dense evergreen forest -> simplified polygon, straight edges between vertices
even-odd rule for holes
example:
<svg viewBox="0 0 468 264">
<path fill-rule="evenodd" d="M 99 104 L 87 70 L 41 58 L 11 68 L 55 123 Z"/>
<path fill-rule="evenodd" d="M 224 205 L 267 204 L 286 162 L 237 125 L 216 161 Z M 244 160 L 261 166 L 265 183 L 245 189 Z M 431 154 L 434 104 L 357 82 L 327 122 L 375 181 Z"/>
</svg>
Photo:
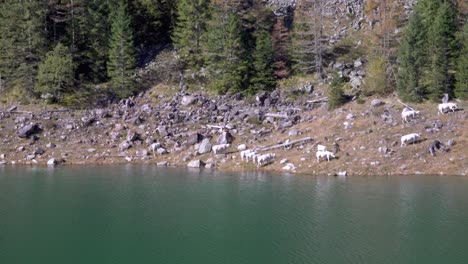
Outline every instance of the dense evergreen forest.
<svg viewBox="0 0 468 264">
<path fill-rule="evenodd" d="M 188 72 L 197 74 L 202 85 L 221 94 L 232 93 L 254 94 L 275 89 L 278 81 L 296 76 L 313 75 L 319 81 L 326 82 L 327 74 L 333 74 L 327 68 L 336 50 L 328 45 L 322 9 L 324 0 L 302 0 L 296 5 L 288 19 L 276 17 L 271 6 L 261 1 L 239 0 L 27 0 L 0 0 L 0 91 L 8 98 L 33 98 L 77 107 L 91 100 L 114 101 L 142 91 L 145 87 L 137 80 L 137 69 L 142 67 L 165 47 L 176 51 L 178 62 L 177 66 L 181 74 Z M 392 40 L 382 26 L 375 42 L 380 49 L 368 49 L 365 55 L 368 61 L 367 84 L 363 95 L 397 93 L 403 100 L 417 102 L 430 99 L 438 102 L 445 92 L 462 99 L 468 99 L 468 28 L 465 17 L 459 13 L 460 1 L 446 0 L 419 0 L 407 21 L 399 21 L 393 16 L 388 21 L 404 26 L 403 32 Z M 341 76 L 332 75 L 330 98 L 337 98 L 338 106 L 344 102 Z M 381 10 L 378 5 L 387 1 L 367 0 L 366 10 Z"/>
</svg>

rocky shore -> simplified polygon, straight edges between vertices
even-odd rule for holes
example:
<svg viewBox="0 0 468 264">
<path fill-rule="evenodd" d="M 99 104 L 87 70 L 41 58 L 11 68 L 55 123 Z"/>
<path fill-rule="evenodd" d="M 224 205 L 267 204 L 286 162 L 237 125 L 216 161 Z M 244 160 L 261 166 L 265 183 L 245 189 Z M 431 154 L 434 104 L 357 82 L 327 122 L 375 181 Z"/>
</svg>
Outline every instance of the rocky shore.
<svg viewBox="0 0 468 264">
<path fill-rule="evenodd" d="M 229 170 L 269 170 L 308 174 L 346 175 L 429 174 L 467 175 L 468 171 L 467 161 L 468 115 L 462 110 L 438 116 L 435 104 L 416 105 L 422 114 L 407 124 L 402 123 L 400 114 L 403 107 L 395 98 L 375 99 L 359 104 L 353 101 L 340 109 L 331 112 L 327 110 L 327 99 L 321 91 L 308 83 L 294 91 L 261 93 L 253 98 L 244 98 L 239 95 L 210 97 L 206 95 L 178 91 L 169 97 L 152 90 L 105 108 L 82 111 L 74 111 L 66 109 L 40 109 L 36 106 L 9 105 L 0 107 L 0 164 L 7 166 L 13 164 L 99 164 L 146 163 L 161 166 L 181 166 L 213 168 Z M 253 148 L 260 154 L 272 153 L 276 157 L 262 166 L 241 160 L 240 151 Z M 409 133 L 421 133 L 423 141 L 400 148 L 400 136 Z M 315 155 L 319 144 L 326 146 L 337 158 L 318 162 Z M 444 145 L 443 151 L 430 154 L 428 147 L 436 138 Z M 229 143 L 229 147 L 213 153 L 213 146 Z"/>
</svg>

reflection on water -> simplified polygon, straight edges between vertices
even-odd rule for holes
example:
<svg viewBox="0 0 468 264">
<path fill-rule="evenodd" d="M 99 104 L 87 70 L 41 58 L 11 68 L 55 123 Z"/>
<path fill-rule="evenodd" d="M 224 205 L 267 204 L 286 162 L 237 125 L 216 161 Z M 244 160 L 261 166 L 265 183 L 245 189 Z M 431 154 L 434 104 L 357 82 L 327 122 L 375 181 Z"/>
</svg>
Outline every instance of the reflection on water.
<svg viewBox="0 0 468 264">
<path fill-rule="evenodd" d="M 205 170 L 163 169 L 152 166 L 128 166 L 61 167 L 0 167 L 0 263 L 237 263 L 466 263 L 468 253 L 465 249 L 468 241 L 468 179 L 461 177 L 311 177 L 248 171 L 236 173 Z"/>
</svg>

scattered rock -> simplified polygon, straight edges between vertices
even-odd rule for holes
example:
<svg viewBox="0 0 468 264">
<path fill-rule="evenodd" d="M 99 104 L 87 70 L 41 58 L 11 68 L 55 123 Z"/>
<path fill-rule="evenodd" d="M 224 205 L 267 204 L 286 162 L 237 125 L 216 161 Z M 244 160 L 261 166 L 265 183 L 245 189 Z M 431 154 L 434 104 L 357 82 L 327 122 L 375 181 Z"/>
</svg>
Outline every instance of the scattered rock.
<svg viewBox="0 0 468 264">
<path fill-rule="evenodd" d="M 204 138 L 206 139 L 203 139 L 198 149 L 198 152 L 201 154 L 203 154 L 211 152 L 212 146 L 209 138 Z"/>
<path fill-rule="evenodd" d="M 87 150 L 89 153 L 93 153 L 97 151 L 95 148 L 90 148 Z"/>
<path fill-rule="evenodd" d="M 55 148 L 56 146 L 57 145 L 53 143 L 49 143 L 45 146 L 50 149 L 51 148 Z"/>
<path fill-rule="evenodd" d="M 190 145 L 188 146 L 194 145 L 198 143 L 203 140 L 203 136 L 200 134 L 196 132 L 197 133 L 191 133 L 188 138 L 187 141 L 187 145 Z"/>
<path fill-rule="evenodd" d="M 336 176 L 348 176 L 348 175 L 347 171 L 339 171 L 339 172 L 334 175 Z"/>
<path fill-rule="evenodd" d="M 160 155 L 168 154 L 168 151 L 164 148 L 161 147 L 157 149 L 157 153 Z"/>
<path fill-rule="evenodd" d="M 281 169 L 288 171 L 292 171 L 296 169 L 295 165 L 291 163 L 289 163 Z"/>
<path fill-rule="evenodd" d="M 32 135 L 40 132 L 41 130 L 38 124 L 28 124 L 18 129 L 16 133 L 18 137 L 23 138 L 28 138 Z"/>
<path fill-rule="evenodd" d="M 161 161 L 163 162 L 159 162 L 155 165 L 157 165 L 157 167 L 165 167 L 169 165 L 168 161 Z"/>
<path fill-rule="evenodd" d="M 119 148 L 122 152 L 122 150 L 126 150 L 130 148 L 131 148 L 131 144 L 127 141 L 124 141 L 120 143 L 119 146 Z"/>
<path fill-rule="evenodd" d="M 27 160 L 31 160 L 35 159 L 36 155 L 34 154 L 28 154 L 26 157 Z"/>
<path fill-rule="evenodd" d="M 193 96 L 187 95 L 182 97 L 181 103 L 183 106 L 187 106 L 193 104 L 196 100 L 197 99 Z"/>
<path fill-rule="evenodd" d="M 455 145 L 455 141 L 453 139 L 449 139 L 446 144 L 447 146 L 451 146 Z"/>
<path fill-rule="evenodd" d="M 225 131 L 218 137 L 217 142 L 219 144 L 231 144 L 233 142 L 234 138 L 229 131 Z"/>
<path fill-rule="evenodd" d="M 205 163 L 203 161 L 199 160 L 192 160 L 194 161 L 190 161 L 187 166 L 187 167 L 194 168 L 201 168 L 205 166 Z"/>
<path fill-rule="evenodd" d="M 282 159 L 280 162 L 280 164 L 284 164 L 288 162 L 288 159 Z"/>
<path fill-rule="evenodd" d="M 45 153 L 45 150 L 44 149 L 40 147 L 36 147 L 33 153 L 33 154 L 37 155 L 41 155 Z"/>
<path fill-rule="evenodd" d="M 51 166 L 58 164 L 57 160 L 54 158 L 51 159 L 47 161 L 47 165 L 53 165 Z"/>
<path fill-rule="evenodd" d="M 136 151 L 136 156 L 142 157 L 146 157 L 148 155 L 148 151 L 145 149 L 140 149 Z"/>
<path fill-rule="evenodd" d="M 385 104 L 386 103 L 378 99 L 375 99 L 371 101 L 371 106 L 373 107 L 377 107 L 381 106 Z"/>
</svg>

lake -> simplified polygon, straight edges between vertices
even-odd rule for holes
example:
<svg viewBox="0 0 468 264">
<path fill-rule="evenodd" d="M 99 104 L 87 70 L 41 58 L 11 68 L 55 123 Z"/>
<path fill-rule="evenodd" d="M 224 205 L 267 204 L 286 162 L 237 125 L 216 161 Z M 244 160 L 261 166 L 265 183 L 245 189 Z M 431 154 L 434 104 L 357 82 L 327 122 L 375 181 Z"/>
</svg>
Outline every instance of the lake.
<svg viewBox="0 0 468 264">
<path fill-rule="evenodd" d="M 0 167 L 0 263 L 8 264 L 33 263 L 61 264 L 66 263 L 189 263 L 193 264 L 332 263 L 457 263 L 468 264 L 468 178 L 432 176 L 323 177 L 247 172 L 239 173 L 177 169 L 163 169 L 150 166 L 97 166 L 77 167 L 71 166 L 52 169 L 43 167 Z"/>
</svg>

